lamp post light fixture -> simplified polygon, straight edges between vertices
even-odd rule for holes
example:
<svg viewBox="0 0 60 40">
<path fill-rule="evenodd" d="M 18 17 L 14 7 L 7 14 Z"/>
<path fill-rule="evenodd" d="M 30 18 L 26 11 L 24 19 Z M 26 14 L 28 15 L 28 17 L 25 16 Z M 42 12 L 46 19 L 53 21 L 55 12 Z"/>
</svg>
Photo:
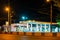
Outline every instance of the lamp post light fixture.
<svg viewBox="0 0 60 40">
<path fill-rule="evenodd" d="M 22 19 L 25 20 L 25 18 L 26 17 L 22 16 Z"/>
<path fill-rule="evenodd" d="M 48 2 L 50 2 L 50 0 L 45 0 Z"/>
<path fill-rule="evenodd" d="M 52 27 L 52 2 L 51 4 L 52 0 L 46 0 L 47 3 L 50 3 L 50 24 Z"/>
<path fill-rule="evenodd" d="M 22 16 L 22 20 L 26 21 L 25 20 L 29 18 L 25 16 Z"/>
<path fill-rule="evenodd" d="M 8 11 L 9 11 L 9 8 L 7 6 L 5 10 Z"/>
<path fill-rule="evenodd" d="M 11 8 L 7 7 L 6 6 L 5 11 L 9 12 L 8 13 L 8 23 L 10 26 L 10 16 L 9 11 L 10 13 L 10 9 Z"/>
</svg>

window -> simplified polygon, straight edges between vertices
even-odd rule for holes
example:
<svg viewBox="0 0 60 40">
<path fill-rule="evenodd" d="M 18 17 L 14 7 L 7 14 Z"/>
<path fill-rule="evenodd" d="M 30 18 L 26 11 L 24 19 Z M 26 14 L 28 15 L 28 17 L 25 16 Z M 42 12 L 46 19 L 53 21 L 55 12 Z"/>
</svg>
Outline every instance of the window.
<svg viewBox="0 0 60 40">
<path fill-rule="evenodd" d="M 36 27 L 36 24 L 32 24 L 32 27 Z"/>
</svg>

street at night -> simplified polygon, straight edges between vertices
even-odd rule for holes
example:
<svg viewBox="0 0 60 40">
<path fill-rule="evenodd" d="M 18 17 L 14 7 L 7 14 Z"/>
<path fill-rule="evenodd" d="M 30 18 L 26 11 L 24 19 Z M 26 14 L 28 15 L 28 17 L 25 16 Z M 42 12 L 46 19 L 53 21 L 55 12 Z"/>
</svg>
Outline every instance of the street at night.
<svg viewBox="0 0 60 40">
<path fill-rule="evenodd" d="M 60 0 L 0 0 L 0 40 L 60 40 Z"/>
<path fill-rule="evenodd" d="M 24 36 L 18 35 L 6 34 L 0 34 L 0 40 L 60 40 L 60 37 L 52 37 L 40 36 Z"/>
</svg>

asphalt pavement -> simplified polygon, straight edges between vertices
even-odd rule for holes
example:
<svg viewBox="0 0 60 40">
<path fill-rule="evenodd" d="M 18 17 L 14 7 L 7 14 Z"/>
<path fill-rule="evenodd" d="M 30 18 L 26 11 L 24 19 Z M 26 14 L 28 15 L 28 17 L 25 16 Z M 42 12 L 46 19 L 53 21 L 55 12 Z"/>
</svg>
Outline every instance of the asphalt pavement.
<svg viewBox="0 0 60 40">
<path fill-rule="evenodd" d="M 24 36 L 19 35 L 7 34 L 0 34 L 0 40 L 60 40 L 60 37 L 51 37 L 39 36 L 28 36 L 24 35 L 26 36 L 22 35 Z"/>
</svg>

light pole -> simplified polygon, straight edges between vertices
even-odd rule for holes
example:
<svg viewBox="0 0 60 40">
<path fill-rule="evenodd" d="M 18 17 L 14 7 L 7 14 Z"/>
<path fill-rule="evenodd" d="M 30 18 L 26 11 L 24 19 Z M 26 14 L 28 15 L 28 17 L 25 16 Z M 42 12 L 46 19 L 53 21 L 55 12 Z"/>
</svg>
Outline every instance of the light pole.
<svg viewBox="0 0 60 40">
<path fill-rule="evenodd" d="M 51 3 L 50 4 L 50 25 L 52 28 L 52 3 L 49 2 L 52 2 L 52 0 L 46 0 L 47 3 Z M 52 33 L 52 30 L 51 31 Z"/>
<path fill-rule="evenodd" d="M 5 7 L 5 11 L 9 12 L 8 13 L 8 26 L 7 29 L 9 33 L 10 30 L 10 23 L 11 25 L 10 16 L 10 7 Z"/>
<path fill-rule="evenodd" d="M 10 13 L 9 15 L 10 11 L 10 9 L 11 8 L 7 7 L 5 9 L 8 13 L 8 25 L 10 25 Z"/>
<path fill-rule="evenodd" d="M 45 1 L 50 2 L 50 25 L 52 28 L 52 0 L 47 0 Z M 53 36 L 56 36 L 56 33 L 53 33 Z M 52 29 L 51 27 L 51 31 L 52 33 Z"/>
</svg>

